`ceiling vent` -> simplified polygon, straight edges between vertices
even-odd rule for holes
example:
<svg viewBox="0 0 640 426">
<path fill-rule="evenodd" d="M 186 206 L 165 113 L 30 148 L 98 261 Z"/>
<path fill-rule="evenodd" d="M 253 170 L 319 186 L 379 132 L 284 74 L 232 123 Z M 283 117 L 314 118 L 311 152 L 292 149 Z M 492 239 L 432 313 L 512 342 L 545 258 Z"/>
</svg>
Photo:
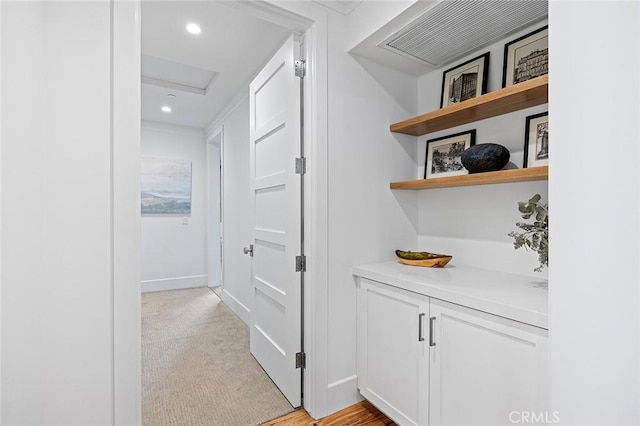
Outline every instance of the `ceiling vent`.
<svg viewBox="0 0 640 426">
<path fill-rule="evenodd" d="M 203 95 L 207 94 L 217 74 L 216 72 L 179 63 L 170 61 L 147 55 L 142 55 L 141 64 L 142 83 L 155 86 Z"/>
<path fill-rule="evenodd" d="M 548 17 L 548 2 L 544 0 L 467 0 L 458 1 L 443 0 L 401 29 L 377 45 L 383 48 L 428 64 L 434 67 L 440 67 L 503 38 L 507 35 Z"/>
</svg>

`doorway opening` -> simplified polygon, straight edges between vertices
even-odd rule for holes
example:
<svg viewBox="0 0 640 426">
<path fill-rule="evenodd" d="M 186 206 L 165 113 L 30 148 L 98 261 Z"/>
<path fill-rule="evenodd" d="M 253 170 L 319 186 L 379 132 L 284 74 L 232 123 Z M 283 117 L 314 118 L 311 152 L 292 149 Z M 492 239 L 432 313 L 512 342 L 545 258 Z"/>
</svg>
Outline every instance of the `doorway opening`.
<svg viewBox="0 0 640 426">
<path fill-rule="evenodd" d="M 141 156 L 188 164 L 185 169 L 190 172 L 189 209 L 182 212 L 142 216 L 142 263 L 143 291 L 170 291 L 208 286 L 215 287 L 223 302 L 245 323 L 249 323 L 252 302 L 251 259 L 238 249 L 251 239 L 251 228 L 245 199 L 249 190 L 247 175 L 242 169 L 249 141 L 249 114 L 248 83 L 268 58 L 291 33 L 291 29 L 278 26 L 219 2 L 144 2 L 142 8 L 142 129 Z M 207 34 L 213 28 L 222 33 Z"/>
</svg>

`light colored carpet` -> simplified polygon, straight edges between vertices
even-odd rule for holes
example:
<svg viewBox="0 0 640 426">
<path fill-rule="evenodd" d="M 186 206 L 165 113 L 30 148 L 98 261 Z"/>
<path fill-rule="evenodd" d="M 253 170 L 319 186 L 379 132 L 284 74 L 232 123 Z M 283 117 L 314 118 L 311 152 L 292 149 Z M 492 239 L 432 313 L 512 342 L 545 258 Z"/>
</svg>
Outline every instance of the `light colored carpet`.
<svg viewBox="0 0 640 426">
<path fill-rule="evenodd" d="M 143 425 L 149 426 L 253 426 L 291 412 L 293 408 L 284 397 L 249 352 L 249 330 L 208 287 L 142 294 L 142 327 Z"/>
</svg>

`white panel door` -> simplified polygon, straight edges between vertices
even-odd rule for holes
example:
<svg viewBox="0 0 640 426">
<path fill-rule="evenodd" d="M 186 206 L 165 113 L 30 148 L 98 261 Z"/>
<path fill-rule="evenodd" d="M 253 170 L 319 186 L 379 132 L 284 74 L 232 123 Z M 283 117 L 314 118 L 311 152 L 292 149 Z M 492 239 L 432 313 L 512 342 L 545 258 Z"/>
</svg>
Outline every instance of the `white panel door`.
<svg viewBox="0 0 640 426">
<path fill-rule="evenodd" d="M 429 298 L 365 279 L 359 279 L 357 321 L 357 349 L 358 387 L 363 396 L 400 425 L 428 426 L 429 361 L 429 334 L 427 321 L 429 317 Z"/>
<path fill-rule="evenodd" d="M 301 273 L 296 271 L 295 257 L 301 254 L 301 209 L 300 176 L 295 174 L 295 158 L 300 156 L 300 79 L 294 75 L 294 55 L 297 55 L 298 43 L 291 37 L 250 84 L 250 174 L 253 224 L 252 299 L 250 330 L 250 351 L 294 407 L 301 405 L 301 369 L 296 368 L 295 357 L 301 346 Z"/>
<path fill-rule="evenodd" d="M 431 316 L 435 318 L 433 344 L 430 356 L 430 426 L 451 425 L 511 425 L 517 423 L 545 423 L 553 421 L 552 413 L 546 412 L 547 384 L 547 331 L 542 329 L 431 298 Z M 542 415 L 546 421 L 536 421 Z"/>
</svg>

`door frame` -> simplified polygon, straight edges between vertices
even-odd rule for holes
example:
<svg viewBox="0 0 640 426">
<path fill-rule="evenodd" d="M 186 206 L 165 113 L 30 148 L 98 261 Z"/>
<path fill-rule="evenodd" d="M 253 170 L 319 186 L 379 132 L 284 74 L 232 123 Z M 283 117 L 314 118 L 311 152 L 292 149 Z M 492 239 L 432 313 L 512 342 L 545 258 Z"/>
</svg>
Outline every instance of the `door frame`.
<svg viewBox="0 0 640 426">
<path fill-rule="evenodd" d="M 219 287 L 221 292 L 223 285 L 223 254 L 221 243 L 223 240 L 223 228 L 219 225 L 224 221 L 222 204 L 224 199 L 223 194 L 223 181 L 222 166 L 224 135 L 224 126 L 220 126 L 216 131 L 207 136 L 206 141 L 207 173 L 207 181 L 206 185 L 207 191 L 207 263 L 208 287 L 215 289 Z M 213 189 L 212 180 L 214 174 L 218 174 L 217 186 L 218 198 L 211 197 Z M 212 266 L 214 260 L 212 253 L 216 251 L 215 246 L 219 252 L 218 260 L 219 264 L 215 278 L 212 274 L 217 269 Z M 213 162 L 212 157 L 217 150 L 217 167 Z M 211 213 L 216 210 L 218 211 L 217 216 Z M 214 218 L 218 219 L 216 222 Z"/>
<path fill-rule="evenodd" d="M 111 396 L 113 425 L 142 425 L 141 368 L 141 262 L 140 167 L 141 87 L 140 73 L 141 43 L 141 0 L 120 1 L 110 0 L 111 22 L 111 183 L 111 299 L 112 381 Z"/>
<path fill-rule="evenodd" d="M 313 25 L 305 32 L 305 53 L 307 64 L 307 75 L 312 77 L 304 80 L 304 151 L 307 158 L 307 173 L 304 180 L 304 200 L 305 222 L 304 226 L 306 265 L 304 297 L 304 340 L 307 366 L 304 370 L 304 408 L 316 419 L 330 415 L 328 379 L 328 53 L 327 14 L 302 3 L 292 2 L 286 6 L 300 8 L 296 12 L 313 20 Z"/>
<path fill-rule="evenodd" d="M 0 378 L 3 377 L 2 372 L 2 340 L 1 336 L 2 324 L 2 287 L 3 289 L 2 280 L 2 252 L 1 248 L 2 244 L 0 244 Z M 1 159 L 2 143 L 2 86 L 2 43 L 0 43 L 0 157 Z M 0 380 L 0 422 L 2 418 L 2 400 L 3 402 L 2 380 Z M 2 173 L 1 161 L 0 163 L 0 211 L 2 211 L 2 199 L 1 195 L 2 181 Z M 2 21 L 2 1 L 0 1 L 0 25 Z M 3 235 L 3 230 L 1 216 L 0 214 L 0 235 Z"/>
<path fill-rule="evenodd" d="M 140 59 L 141 43 L 140 0 L 122 1 L 111 0 L 112 16 L 112 106 L 113 160 L 112 166 L 113 216 L 112 232 L 113 238 L 112 266 L 113 274 L 112 329 L 113 351 L 113 424 L 142 425 L 141 395 L 141 338 L 140 267 L 139 170 L 140 128 L 139 112 L 140 98 Z M 328 135 L 327 68 L 328 60 L 327 13 L 317 6 L 306 2 L 240 1 L 233 4 L 266 20 L 305 34 L 305 52 L 310 78 L 304 80 L 305 152 L 308 156 L 305 183 L 305 251 L 307 255 L 307 272 L 305 277 L 304 328 L 307 367 L 304 371 L 304 407 L 315 419 L 328 415 L 327 286 L 327 226 L 328 222 L 327 197 L 327 149 Z"/>
</svg>

